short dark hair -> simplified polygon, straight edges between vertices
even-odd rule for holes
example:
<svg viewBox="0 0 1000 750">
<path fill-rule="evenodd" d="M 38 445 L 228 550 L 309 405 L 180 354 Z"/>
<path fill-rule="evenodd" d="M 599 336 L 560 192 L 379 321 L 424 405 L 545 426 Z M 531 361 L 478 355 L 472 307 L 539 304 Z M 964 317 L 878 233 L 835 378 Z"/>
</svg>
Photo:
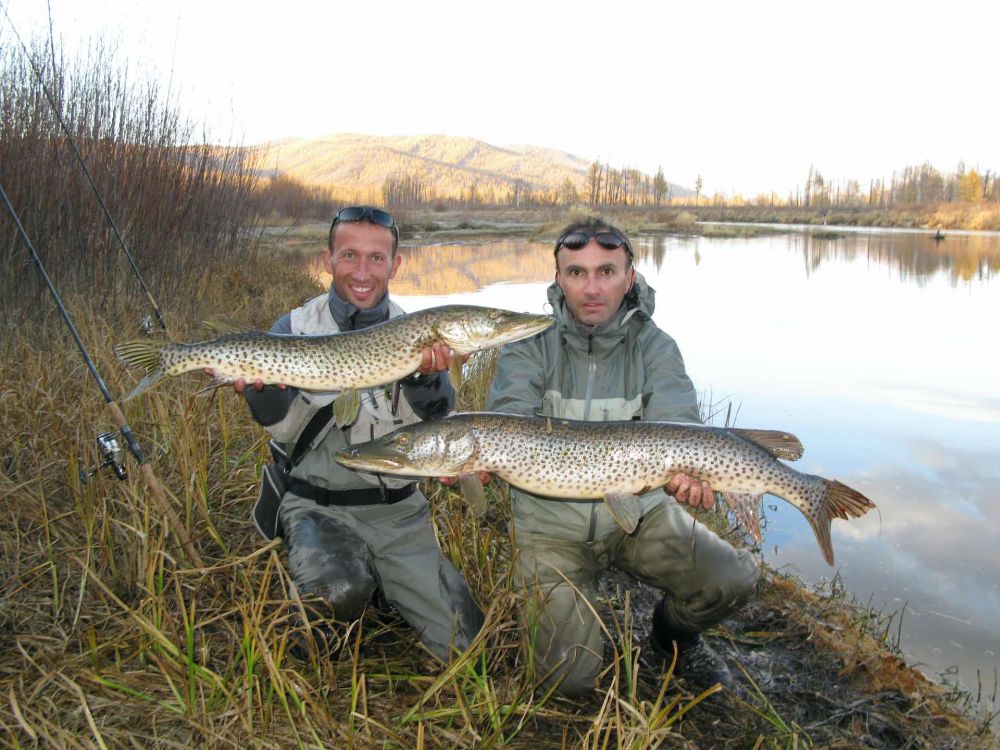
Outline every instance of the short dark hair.
<svg viewBox="0 0 1000 750">
<path fill-rule="evenodd" d="M 394 257 L 398 249 L 399 239 L 399 232 L 398 225 L 388 212 L 383 209 L 366 205 L 364 206 L 350 207 L 355 208 L 363 209 L 365 213 L 358 219 L 351 219 L 348 221 L 355 222 L 365 221 L 376 226 L 381 226 L 390 230 L 393 238 L 391 256 Z M 339 210 L 331 223 L 328 235 L 328 248 L 332 253 L 336 227 L 346 221 L 338 219 L 340 212 Z M 375 221 L 370 213 L 372 211 L 378 211 L 389 216 L 393 223 L 389 226 Z"/>
<path fill-rule="evenodd" d="M 561 241 L 569 234 L 580 231 L 596 232 L 598 230 L 607 230 L 618 235 L 626 241 L 624 247 L 627 257 L 627 267 L 632 267 L 634 263 L 634 255 L 626 234 L 621 230 L 599 216 L 589 216 L 566 225 L 559 233 L 554 250 L 554 258 L 558 259 L 558 252 L 562 246 Z"/>
</svg>

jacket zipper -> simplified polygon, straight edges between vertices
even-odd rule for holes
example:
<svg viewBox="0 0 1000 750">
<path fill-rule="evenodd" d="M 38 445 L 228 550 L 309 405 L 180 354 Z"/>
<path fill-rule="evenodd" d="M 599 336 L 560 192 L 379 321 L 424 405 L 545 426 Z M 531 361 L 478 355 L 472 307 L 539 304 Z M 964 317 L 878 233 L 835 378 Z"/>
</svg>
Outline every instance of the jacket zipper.
<svg viewBox="0 0 1000 750">
<path fill-rule="evenodd" d="M 593 350 L 593 333 L 588 336 L 588 375 L 585 393 L 585 406 L 583 419 L 589 422 L 591 411 L 591 403 L 592 399 L 594 382 L 596 374 L 596 361 Z M 597 511 L 600 503 L 595 502 L 591 504 L 590 520 L 587 541 L 589 543 L 595 541 L 597 522 Z"/>
</svg>

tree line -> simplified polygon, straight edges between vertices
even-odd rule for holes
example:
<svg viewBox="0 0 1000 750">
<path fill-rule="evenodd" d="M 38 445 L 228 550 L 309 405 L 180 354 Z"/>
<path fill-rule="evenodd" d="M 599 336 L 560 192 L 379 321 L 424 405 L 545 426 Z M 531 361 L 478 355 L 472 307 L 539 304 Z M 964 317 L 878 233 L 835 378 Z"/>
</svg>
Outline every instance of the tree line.
<svg viewBox="0 0 1000 750">
<path fill-rule="evenodd" d="M 844 180 L 827 180 L 815 166 L 810 166 L 805 182 L 783 198 L 774 193 L 757 196 L 748 203 L 754 205 L 785 206 L 800 208 L 855 208 L 888 209 L 901 206 L 914 206 L 950 203 L 1000 203 L 1000 184 L 994 171 L 968 167 L 960 161 L 953 173 L 943 172 L 926 161 L 921 165 L 908 166 L 886 178 L 871 179 L 866 184 L 854 179 Z M 715 205 L 744 205 L 748 202 L 738 196 L 718 200 Z"/>
<path fill-rule="evenodd" d="M 389 174 L 378 188 L 367 190 L 364 195 L 335 188 L 306 185 L 287 175 L 277 175 L 261 182 L 256 201 L 260 211 L 319 218 L 327 216 L 339 202 L 378 202 L 389 207 L 505 207 L 518 208 L 584 205 L 594 208 L 619 207 L 699 206 L 759 206 L 816 209 L 876 209 L 949 203 L 1000 203 L 1000 181 L 994 171 L 967 167 L 960 162 L 954 172 L 944 172 L 928 163 L 903 168 L 888 177 L 866 181 L 828 179 L 812 165 L 803 184 L 783 195 L 777 192 L 759 194 L 748 199 L 740 194 L 702 195 L 703 180 L 700 174 L 696 180 L 694 194 L 675 195 L 661 168 L 652 176 L 632 167 L 617 167 L 595 160 L 577 181 L 567 175 L 557 187 L 538 186 L 520 178 L 487 177 L 442 185 L 433 175 L 408 170 Z"/>
</svg>

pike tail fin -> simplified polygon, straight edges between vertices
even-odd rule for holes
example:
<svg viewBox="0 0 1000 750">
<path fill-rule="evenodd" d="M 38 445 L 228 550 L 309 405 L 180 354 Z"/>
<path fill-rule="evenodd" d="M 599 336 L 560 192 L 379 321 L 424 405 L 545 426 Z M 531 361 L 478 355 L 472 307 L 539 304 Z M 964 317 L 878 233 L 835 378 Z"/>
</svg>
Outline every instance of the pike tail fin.
<svg viewBox="0 0 1000 750">
<path fill-rule="evenodd" d="M 846 519 L 860 517 L 876 506 L 873 502 L 856 490 L 835 480 L 824 480 L 826 491 L 827 503 L 832 517 Z"/>
<path fill-rule="evenodd" d="M 162 340 L 146 339 L 139 339 L 126 342 L 115 346 L 114 351 L 119 360 L 130 367 L 141 368 L 147 372 L 145 376 L 124 400 L 128 401 L 153 387 L 166 377 L 166 373 L 162 363 L 162 350 L 170 343 Z"/>
<path fill-rule="evenodd" d="M 834 556 L 831 537 L 831 518 L 847 519 L 860 517 L 876 506 L 873 502 L 857 491 L 837 481 L 821 479 L 822 496 L 817 506 L 812 513 L 803 511 L 812 526 L 825 560 L 829 565 L 834 566 Z"/>
</svg>

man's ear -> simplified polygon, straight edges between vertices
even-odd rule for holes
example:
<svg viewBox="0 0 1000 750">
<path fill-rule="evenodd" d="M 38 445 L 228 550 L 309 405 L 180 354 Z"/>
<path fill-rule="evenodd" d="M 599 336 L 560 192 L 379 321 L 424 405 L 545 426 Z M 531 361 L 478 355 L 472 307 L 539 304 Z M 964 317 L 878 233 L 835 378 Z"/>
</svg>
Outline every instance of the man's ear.
<svg viewBox="0 0 1000 750">
<path fill-rule="evenodd" d="M 388 278 L 392 280 L 395 276 L 400 266 L 402 259 L 401 254 L 397 251 L 391 263 L 391 269 Z"/>
</svg>

